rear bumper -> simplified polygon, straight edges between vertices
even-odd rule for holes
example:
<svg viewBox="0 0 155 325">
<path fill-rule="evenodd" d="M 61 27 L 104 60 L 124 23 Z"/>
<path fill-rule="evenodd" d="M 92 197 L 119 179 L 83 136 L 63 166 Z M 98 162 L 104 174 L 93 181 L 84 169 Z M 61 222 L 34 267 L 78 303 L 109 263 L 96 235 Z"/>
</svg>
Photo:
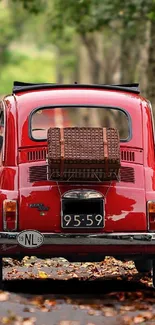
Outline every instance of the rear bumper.
<svg viewBox="0 0 155 325">
<path fill-rule="evenodd" d="M 56 245 L 60 246 L 64 245 L 73 246 L 108 246 L 125 245 L 129 246 L 132 245 L 136 246 L 143 245 L 150 246 L 155 245 L 155 233 L 125 233 L 91 234 L 78 234 L 62 233 L 58 234 L 54 233 L 41 233 L 44 237 L 44 241 L 42 246 L 47 245 Z M 17 237 L 20 232 L 0 232 L 0 245 L 6 244 L 11 245 L 18 245 Z"/>
</svg>

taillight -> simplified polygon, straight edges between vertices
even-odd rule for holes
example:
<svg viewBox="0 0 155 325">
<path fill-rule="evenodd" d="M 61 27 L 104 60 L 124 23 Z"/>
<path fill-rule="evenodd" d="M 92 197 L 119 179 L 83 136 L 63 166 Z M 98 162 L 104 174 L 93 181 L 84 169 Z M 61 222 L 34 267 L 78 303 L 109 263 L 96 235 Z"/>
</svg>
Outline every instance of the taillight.
<svg viewBox="0 0 155 325">
<path fill-rule="evenodd" d="M 151 230 L 155 231 L 155 201 L 148 201 L 147 204 L 147 210 L 148 218 L 149 226 L 149 230 Z"/>
<path fill-rule="evenodd" d="M 9 200 L 7 199 L 3 201 L 3 226 L 4 230 L 11 231 L 16 230 L 17 228 L 17 201 L 15 200 Z"/>
</svg>

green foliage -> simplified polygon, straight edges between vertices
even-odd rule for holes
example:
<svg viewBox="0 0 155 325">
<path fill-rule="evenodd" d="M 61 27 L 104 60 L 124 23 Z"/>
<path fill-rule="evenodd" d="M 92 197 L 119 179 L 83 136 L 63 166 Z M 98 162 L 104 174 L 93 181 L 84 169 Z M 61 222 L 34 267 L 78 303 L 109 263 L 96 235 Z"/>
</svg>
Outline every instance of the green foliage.
<svg viewBox="0 0 155 325">
<path fill-rule="evenodd" d="M 2 70 L 5 63 L 6 63 L 8 58 L 7 54 L 7 50 L 12 42 L 16 39 L 18 38 L 19 39 L 23 32 L 23 28 L 25 24 L 25 22 L 29 19 L 29 15 L 27 11 L 24 11 L 22 6 L 19 2 L 18 6 L 16 3 L 14 5 L 12 2 L 8 3 L 7 1 L 2 0 L 0 3 L 0 67 Z"/>
<path fill-rule="evenodd" d="M 18 6 L 21 2 L 23 4 L 23 8 L 30 12 L 37 14 L 44 10 L 46 6 L 47 2 L 46 0 L 12 0 L 13 3 L 17 3 Z"/>
<path fill-rule="evenodd" d="M 73 38 L 74 32 L 71 27 L 64 27 L 63 37 L 57 37 L 50 24 L 50 14 L 53 3 L 52 1 L 36 0 L 20 0 L 7 0 L 9 1 L 0 0 L 0 93 L 6 93 L 11 91 L 12 83 L 15 80 L 34 82 L 55 82 L 57 78 L 55 73 L 61 72 L 64 81 L 68 79 L 73 72 L 76 61 L 75 48 L 76 42 Z M 25 53 L 23 53 L 23 47 L 25 46 Z"/>
<path fill-rule="evenodd" d="M 27 81 L 52 81 L 56 81 L 56 74 L 63 76 L 63 80 L 73 78 L 74 73 L 78 66 L 78 48 L 80 43 L 79 38 L 83 44 L 86 39 L 85 46 L 92 44 L 93 37 L 88 37 L 94 33 L 92 32 L 101 31 L 104 40 L 106 29 L 115 34 L 119 41 L 121 46 L 120 57 L 120 65 L 123 72 L 121 60 L 126 68 L 126 62 L 131 62 L 135 70 L 137 55 L 139 52 L 138 44 L 144 40 L 146 21 L 150 20 L 155 21 L 155 0 L 55 0 L 0 0 L 0 91 L 8 90 L 14 79 L 19 79 Z M 32 44 L 34 44 L 33 48 L 37 49 L 40 55 L 46 47 L 51 54 L 51 60 L 45 56 L 35 56 L 32 49 Z M 22 47 L 26 42 L 27 46 L 24 56 L 22 51 L 18 51 L 18 47 Z M 96 50 L 89 51 L 96 46 L 96 42 L 93 47 L 88 46 L 86 51 L 90 54 Z M 132 44 L 132 54 L 129 58 L 129 50 Z M 124 54 L 125 62 L 121 59 Z M 130 78 L 133 79 L 134 72 Z M 12 53 L 12 45 L 14 50 Z M 135 66 L 133 64 L 135 59 Z"/>
<path fill-rule="evenodd" d="M 123 22 L 123 25 L 127 25 L 132 26 L 133 22 L 145 20 L 150 19 L 155 19 L 155 0 L 123 0 L 125 1 L 119 0 L 62 0 L 54 0 L 50 1 L 36 0 L 22 0 L 24 7 L 32 12 L 37 12 L 45 10 L 49 11 L 51 20 L 50 23 L 52 30 L 59 31 L 63 32 L 65 26 L 71 26 L 75 28 L 78 33 L 84 33 L 99 30 L 104 26 L 116 20 Z"/>
<path fill-rule="evenodd" d="M 0 76 L 0 94 L 4 94 L 11 93 L 13 81 L 16 80 L 28 82 L 55 82 L 55 71 L 54 67 L 55 63 L 55 58 L 48 53 L 41 56 L 39 52 L 34 53 L 30 52 L 26 54 L 23 54 L 16 49 L 13 51 L 9 51 L 7 54 L 9 58 L 9 63 L 5 65 L 5 69 L 2 72 Z"/>
<path fill-rule="evenodd" d="M 9 10 L 4 4 L 5 3 L 0 3 L 0 67 L 3 62 L 4 64 L 5 58 L 5 54 L 7 47 L 15 36 L 16 31 L 15 30 L 12 25 L 12 19 L 11 14 Z"/>
</svg>

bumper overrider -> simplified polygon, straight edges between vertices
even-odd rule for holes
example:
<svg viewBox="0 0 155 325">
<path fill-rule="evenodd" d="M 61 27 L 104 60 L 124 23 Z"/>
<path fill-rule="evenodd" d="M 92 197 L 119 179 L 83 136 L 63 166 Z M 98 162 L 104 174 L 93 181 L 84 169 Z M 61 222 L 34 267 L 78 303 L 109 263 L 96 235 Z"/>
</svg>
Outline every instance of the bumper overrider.
<svg viewBox="0 0 155 325">
<path fill-rule="evenodd" d="M 84 233 L 80 234 L 76 233 L 77 234 L 69 233 L 62 233 L 58 234 L 54 233 L 39 233 L 43 236 L 43 241 L 41 245 L 73 245 L 77 246 L 94 245 L 98 246 L 99 245 L 103 246 L 110 245 L 155 245 L 155 233 L 111 233 L 105 234 Z M 18 237 L 21 233 L 19 232 L 0 232 L 0 245 L 6 244 L 11 245 L 19 245 Z"/>
</svg>

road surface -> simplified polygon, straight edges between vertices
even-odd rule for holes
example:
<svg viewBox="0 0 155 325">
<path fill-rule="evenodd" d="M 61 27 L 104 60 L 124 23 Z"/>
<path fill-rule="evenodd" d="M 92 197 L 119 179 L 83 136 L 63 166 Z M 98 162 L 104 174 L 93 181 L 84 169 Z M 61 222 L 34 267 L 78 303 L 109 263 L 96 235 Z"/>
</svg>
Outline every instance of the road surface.
<svg viewBox="0 0 155 325">
<path fill-rule="evenodd" d="M 124 324 L 128 325 L 133 324 L 155 324 L 155 292 L 152 287 L 150 275 L 143 276 L 138 274 L 132 262 L 123 263 L 112 258 L 107 257 L 105 261 L 100 263 L 70 263 L 63 259 L 50 259 L 44 260 L 26 257 L 20 262 L 10 259 L 4 259 L 4 286 L 3 291 L 0 291 L 0 324 L 29 325 L 97 325 L 102 324 L 119 325 Z"/>
</svg>

